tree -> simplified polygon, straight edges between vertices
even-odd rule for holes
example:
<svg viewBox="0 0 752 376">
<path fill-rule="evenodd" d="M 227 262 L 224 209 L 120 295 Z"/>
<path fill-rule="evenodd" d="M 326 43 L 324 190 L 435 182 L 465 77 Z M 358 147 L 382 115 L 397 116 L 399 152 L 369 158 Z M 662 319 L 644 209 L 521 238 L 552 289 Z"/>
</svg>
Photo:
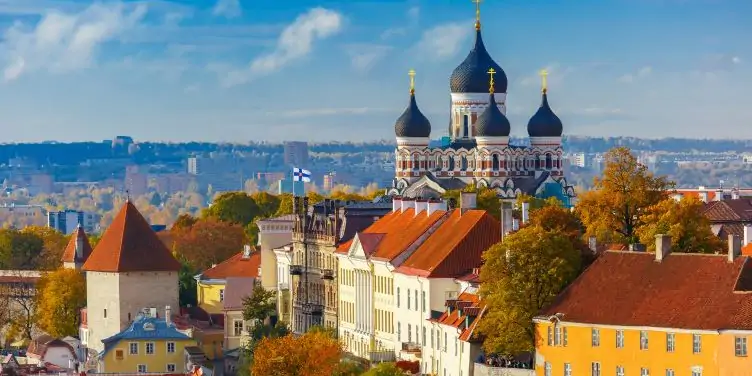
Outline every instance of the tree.
<svg viewBox="0 0 752 376">
<path fill-rule="evenodd" d="M 386 363 L 381 363 L 372 368 L 363 374 L 363 376 L 404 376 L 405 372 L 394 363 L 388 362 Z"/>
<path fill-rule="evenodd" d="M 679 201 L 668 198 L 649 208 L 645 217 L 645 225 L 637 229 L 637 234 L 641 243 L 646 245 L 649 251 L 655 252 L 655 236 L 659 234 L 671 235 L 672 247 L 680 252 L 695 253 L 713 253 L 723 248 L 723 241 L 712 233 L 709 219 L 702 212 L 703 202 L 695 197 L 686 197 Z"/>
<path fill-rule="evenodd" d="M 477 188 L 474 184 L 470 184 L 461 190 L 448 190 L 443 196 L 444 199 L 454 199 L 457 205 L 461 207 L 461 193 L 463 192 L 476 193 L 476 209 L 486 210 L 490 215 L 494 216 L 497 220 L 501 218 L 501 203 L 495 190 L 485 187 Z"/>
<path fill-rule="evenodd" d="M 37 259 L 44 247 L 44 240 L 34 233 L 20 231 L 13 229 L 2 229 L 0 232 L 0 269 L 32 270 L 37 268 Z"/>
<path fill-rule="evenodd" d="M 594 178 L 594 189 L 583 194 L 579 199 L 576 210 L 586 228 L 586 236 L 596 236 L 601 242 L 616 242 L 624 244 L 634 243 L 637 239 L 636 232 L 641 226 L 646 225 L 645 216 L 649 208 L 668 198 L 668 189 L 674 185 L 662 176 L 654 176 L 643 164 L 639 163 L 629 149 L 622 147 L 618 147 L 605 154 L 605 166 L 602 178 Z"/>
<path fill-rule="evenodd" d="M 167 246 L 182 256 L 193 270 L 204 270 L 209 268 L 213 265 L 225 260 L 242 250 L 247 241 L 243 228 L 239 225 L 210 218 L 197 221 L 194 225 L 189 228 L 170 229 L 170 233 L 173 244 Z"/>
<path fill-rule="evenodd" d="M 340 366 L 340 361 L 343 351 L 340 343 L 335 339 L 322 332 L 313 332 L 297 337 L 292 335 L 276 338 L 269 337 L 261 339 L 253 354 L 253 363 L 251 367 L 251 375 L 256 376 L 330 376 L 337 373 Z"/>
<path fill-rule="evenodd" d="M 170 229 L 187 229 L 193 226 L 198 220 L 198 219 L 188 214 L 180 214 L 177 218 Z"/>
<path fill-rule="evenodd" d="M 173 255 L 181 262 L 181 268 L 178 275 L 179 297 L 179 304 L 181 307 L 185 307 L 189 305 L 194 306 L 198 305 L 197 298 L 197 283 L 194 277 L 198 272 L 197 270 L 193 269 L 186 259 L 182 256 L 173 251 Z"/>
<path fill-rule="evenodd" d="M 79 310 L 86 305 L 86 283 L 82 273 L 73 269 L 62 268 L 55 271 L 43 274 L 38 283 L 34 317 L 40 329 L 54 337 L 60 338 L 77 335 L 78 331 Z"/>
<path fill-rule="evenodd" d="M 210 207 L 203 210 L 202 218 L 214 218 L 223 221 L 245 226 L 252 222 L 254 218 L 260 214 L 260 209 L 254 200 L 247 194 L 243 192 L 226 192 L 218 195 Z"/>
<path fill-rule="evenodd" d="M 479 331 L 486 336 L 483 347 L 489 352 L 510 355 L 534 350 L 535 333 L 532 319 L 542 308 L 550 303 L 579 273 L 581 262 L 580 252 L 574 248 L 570 239 L 565 235 L 536 226 L 526 226 L 506 237 L 504 241 L 493 246 L 483 255 L 484 263 L 481 269 L 481 281 L 480 293 L 489 307 L 479 323 Z"/>
<path fill-rule="evenodd" d="M 265 218 L 271 217 L 278 211 L 281 201 L 281 199 L 277 196 L 272 195 L 263 191 L 252 194 L 251 197 L 257 205 L 259 212 L 258 216 Z"/>
<path fill-rule="evenodd" d="M 251 321 L 253 325 L 264 324 L 268 318 L 276 313 L 275 291 L 269 291 L 263 288 L 260 284 L 256 284 L 253 288 L 252 292 L 249 296 L 244 298 L 242 302 L 243 308 L 243 318 L 247 321 Z"/>
<path fill-rule="evenodd" d="M 53 228 L 37 226 L 30 226 L 21 230 L 21 233 L 33 235 L 41 239 L 43 243 L 43 247 L 40 254 L 36 258 L 35 263 L 38 269 L 45 270 L 54 270 L 61 266 L 61 259 L 70 236 L 67 236 Z"/>
</svg>

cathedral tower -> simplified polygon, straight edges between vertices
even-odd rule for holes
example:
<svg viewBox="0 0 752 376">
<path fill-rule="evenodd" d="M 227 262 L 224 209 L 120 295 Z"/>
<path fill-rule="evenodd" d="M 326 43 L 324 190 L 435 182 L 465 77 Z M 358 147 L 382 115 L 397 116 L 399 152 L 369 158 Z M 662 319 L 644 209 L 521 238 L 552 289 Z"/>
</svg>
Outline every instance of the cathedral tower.
<svg viewBox="0 0 752 376">
<path fill-rule="evenodd" d="M 550 107 L 548 101 L 547 72 L 543 69 L 540 73 L 542 80 L 542 93 L 541 104 L 539 108 L 529 121 L 527 129 L 530 140 L 535 165 L 533 167 L 539 170 L 551 171 L 552 176 L 562 176 L 562 157 L 563 151 L 561 146 L 563 127 L 562 121 L 553 111 Z"/>
<path fill-rule="evenodd" d="M 416 180 L 427 171 L 429 161 L 425 153 L 430 141 L 431 125 L 429 121 L 422 113 L 417 104 L 415 96 L 415 71 L 411 69 L 409 73 L 410 79 L 410 97 L 408 106 L 403 113 L 397 120 L 395 124 L 395 133 L 397 142 L 396 157 L 396 179 L 404 179 L 409 182 Z"/>
</svg>

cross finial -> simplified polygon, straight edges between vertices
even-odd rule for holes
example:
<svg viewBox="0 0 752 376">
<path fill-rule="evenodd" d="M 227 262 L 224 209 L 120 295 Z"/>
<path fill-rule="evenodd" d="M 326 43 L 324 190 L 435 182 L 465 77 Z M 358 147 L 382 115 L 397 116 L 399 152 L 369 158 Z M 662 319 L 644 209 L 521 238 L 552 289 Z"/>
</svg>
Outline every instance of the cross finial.
<svg viewBox="0 0 752 376">
<path fill-rule="evenodd" d="M 416 74 L 414 69 L 410 69 L 408 73 L 408 74 L 410 78 L 410 93 L 413 94 L 414 94 L 415 90 L 415 74 Z"/>
<path fill-rule="evenodd" d="M 544 69 L 539 72 L 542 82 L 542 92 L 545 93 L 547 92 L 547 78 L 548 74 L 547 70 Z"/>
<path fill-rule="evenodd" d="M 493 94 L 494 92 L 495 83 L 494 78 L 494 74 L 497 72 L 492 68 L 491 68 L 486 72 L 490 75 L 489 92 L 489 93 Z"/>
<path fill-rule="evenodd" d="M 472 2 L 476 4 L 476 19 L 475 26 L 476 30 L 480 30 L 480 3 L 484 0 L 471 0 Z"/>
</svg>

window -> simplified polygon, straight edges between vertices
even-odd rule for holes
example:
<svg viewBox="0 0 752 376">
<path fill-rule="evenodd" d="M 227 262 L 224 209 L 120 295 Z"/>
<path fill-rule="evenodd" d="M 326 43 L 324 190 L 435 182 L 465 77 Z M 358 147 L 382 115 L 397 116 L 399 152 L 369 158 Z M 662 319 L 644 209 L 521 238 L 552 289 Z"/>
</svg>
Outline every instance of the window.
<svg viewBox="0 0 752 376">
<path fill-rule="evenodd" d="M 107 318 L 107 311 L 105 308 L 103 311 L 103 317 L 106 318 Z"/>
<path fill-rule="evenodd" d="M 414 296 L 414 307 L 417 312 L 419 310 L 418 301 L 418 292 L 416 289 Z"/>
<path fill-rule="evenodd" d="M 625 375 L 624 371 L 624 367 L 622 366 L 617 366 L 616 369 L 616 376 L 623 376 Z"/>
<path fill-rule="evenodd" d="M 640 334 L 640 349 L 643 350 L 647 350 L 648 348 L 648 332 L 646 331 L 641 331 Z"/>
<path fill-rule="evenodd" d="M 137 372 L 140 373 L 145 373 L 147 372 L 147 368 L 146 365 L 142 364 L 138 364 L 140 365 L 137 365 Z"/>
<path fill-rule="evenodd" d="M 116 360 L 122 360 L 124 357 L 124 351 L 119 349 L 115 351 L 115 356 Z"/>
<path fill-rule="evenodd" d="M 134 343 L 129 343 L 129 354 L 133 355 L 137 355 L 138 353 L 138 343 Z"/>
<path fill-rule="evenodd" d="M 702 348 L 701 343 L 701 335 L 699 334 L 694 334 L 693 337 L 693 352 L 694 354 L 698 354 L 700 353 Z"/>
<path fill-rule="evenodd" d="M 401 341 L 401 323 L 399 322 L 397 322 L 397 331 L 398 341 Z"/>
<path fill-rule="evenodd" d="M 702 376 L 702 370 L 700 369 L 693 369 L 691 375 L 692 376 Z"/>
<path fill-rule="evenodd" d="M 396 289 L 396 303 L 398 309 L 400 306 L 400 289 L 398 286 Z"/>
<path fill-rule="evenodd" d="M 422 300 L 421 311 L 424 312 L 426 312 L 426 296 L 425 291 L 423 291 L 421 292 Z"/>
<path fill-rule="evenodd" d="M 565 327 L 561 330 L 563 330 L 563 343 L 562 345 L 566 347 L 568 342 L 567 328 Z"/>
<path fill-rule="evenodd" d="M 552 371 L 550 362 L 545 362 L 544 365 L 544 376 L 552 376 Z"/>
<path fill-rule="evenodd" d="M 554 345 L 558 346 L 559 345 L 561 344 L 561 327 L 560 327 L 557 325 L 556 324 L 554 331 Z"/>
<path fill-rule="evenodd" d="M 447 338 L 447 334 L 445 331 L 444 336 L 443 347 L 443 351 L 446 352 L 447 350 L 447 344 L 448 340 Z"/>
<path fill-rule="evenodd" d="M 675 376 L 674 371 L 673 369 L 666 369 L 666 371 L 665 376 Z"/>
<path fill-rule="evenodd" d="M 599 329 L 594 329 L 596 328 L 592 329 L 591 330 L 591 343 L 592 347 L 596 347 L 600 346 L 600 334 Z"/>
<path fill-rule="evenodd" d="M 564 376 L 572 376 L 572 368 L 570 363 L 565 363 L 564 366 Z"/>
<path fill-rule="evenodd" d="M 740 357 L 746 357 L 747 355 L 747 338 L 745 337 L 736 337 L 735 340 L 735 356 Z"/>
<path fill-rule="evenodd" d="M 220 289 L 219 292 L 219 301 L 222 302 L 224 301 L 224 294 L 225 290 L 224 289 Z"/>
<path fill-rule="evenodd" d="M 154 348 L 155 344 L 152 342 L 147 342 L 145 346 L 146 350 L 146 354 L 151 355 L 155 354 L 154 353 Z"/>
<path fill-rule="evenodd" d="M 411 306 L 410 301 L 411 303 L 411 291 L 409 288 L 407 291 L 407 297 L 406 301 L 407 305 L 407 309 L 410 310 Z"/>
<path fill-rule="evenodd" d="M 407 341 L 408 343 L 412 342 L 412 330 L 411 324 L 408 323 L 407 326 Z M 409 291 L 408 289 L 408 293 L 409 295 Z"/>
<path fill-rule="evenodd" d="M 243 321 L 241 320 L 234 320 L 233 325 L 233 333 L 235 337 L 240 336 L 242 335 L 243 327 Z"/>
<path fill-rule="evenodd" d="M 173 342 L 167 342 L 167 352 L 170 353 L 175 353 L 175 343 Z"/>
<path fill-rule="evenodd" d="M 674 352 L 675 346 L 675 334 L 673 333 L 667 333 L 666 338 L 666 351 L 669 352 Z"/>
<path fill-rule="evenodd" d="M 430 334 L 431 344 L 431 348 L 435 348 L 434 343 L 435 345 L 434 332 L 432 329 Z"/>
<path fill-rule="evenodd" d="M 167 364 L 167 372 L 174 373 L 176 369 L 176 368 L 175 364 Z"/>
<path fill-rule="evenodd" d="M 616 348 L 623 348 L 624 346 L 624 334 L 623 330 L 617 330 L 616 333 Z"/>
<path fill-rule="evenodd" d="M 647 368 L 641 368 L 641 372 L 640 375 L 643 376 L 649 376 L 650 374 L 649 369 Z"/>
<path fill-rule="evenodd" d="M 422 327 L 422 340 L 421 344 L 425 346 L 426 344 L 426 326 Z"/>
<path fill-rule="evenodd" d="M 553 346 L 553 329 L 550 325 L 547 329 L 548 335 L 547 334 L 548 339 L 547 341 L 549 346 Z"/>
<path fill-rule="evenodd" d="M 593 362 L 591 365 L 591 376 L 600 376 L 601 374 L 601 366 L 599 362 Z"/>
</svg>

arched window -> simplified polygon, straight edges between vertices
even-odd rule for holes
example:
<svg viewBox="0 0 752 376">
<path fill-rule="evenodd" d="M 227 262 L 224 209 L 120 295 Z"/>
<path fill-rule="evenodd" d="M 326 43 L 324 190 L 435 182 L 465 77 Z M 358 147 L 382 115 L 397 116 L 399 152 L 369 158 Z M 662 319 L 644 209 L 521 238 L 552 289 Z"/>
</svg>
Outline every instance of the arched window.
<svg viewBox="0 0 752 376">
<path fill-rule="evenodd" d="M 534 157 L 534 166 L 535 170 L 540 170 L 541 168 L 540 160 L 540 156 L 539 154 L 535 154 Z"/>
<path fill-rule="evenodd" d="M 493 154 L 492 159 L 492 167 L 493 171 L 498 171 L 500 167 L 499 158 L 500 157 L 496 154 Z"/>
<path fill-rule="evenodd" d="M 468 163 L 467 158 L 463 155 L 461 158 L 461 163 L 460 170 L 462 171 L 466 171 L 468 167 Z"/>
<path fill-rule="evenodd" d="M 449 155 L 451 156 L 448 156 L 449 160 L 449 166 L 448 170 L 450 171 L 454 171 L 455 169 L 455 160 L 453 155 Z"/>
<path fill-rule="evenodd" d="M 545 166 L 547 170 L 551 170 L 553 167 L 553 162 L 551 154 L 549 154 L 547 153 L 545 157 Z"/>
<path fill-rule="evenodd" d="M 469 134 L 469 127 L 470 117 L 469 115 L 465 115 L 464 117 L 463 115 L 463 124 L 462 137 L 467 138 Z"/>
<path fill-rule="evenodd" d="M 417 155 L 413 155 L 412 158 L 412 169 L 414 170 L 418 170 L 419 168 L 419 162 L 418 157 Z"/>
</svg>

